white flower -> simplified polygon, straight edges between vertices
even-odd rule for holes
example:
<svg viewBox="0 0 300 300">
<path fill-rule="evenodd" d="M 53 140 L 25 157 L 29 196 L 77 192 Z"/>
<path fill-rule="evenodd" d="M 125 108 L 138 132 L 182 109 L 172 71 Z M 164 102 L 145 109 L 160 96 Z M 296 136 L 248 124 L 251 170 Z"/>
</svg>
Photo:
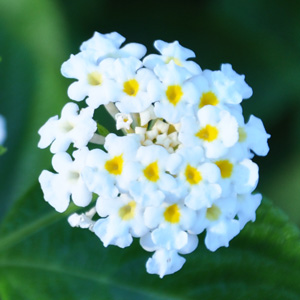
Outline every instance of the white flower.
<svg viewBox="0 0 300 300">
<path fill-rule="evenodd" d="M 256 214 L 255 213 L 257 209 L 261 203 L 262 199 L 262 195 L 260 194 L 256 194 L 252 195 L 252 194 L 247 193 L 245 194 L 238 194 L 237 197 L 237 214 L 239 221 L 241 231 L 244 228 L 245 224 L 249 222 L 250 221 L 254 222 L 256 218 Z"/>
<path fill-rule="evenodd" d="M 227 95 L 230 97 L 234 99 L 238 99 L 240 97 L 243 99 L 247 99 L 251 97 L 253 93 L 252 89 L 245 81 L 245 75 L 241 75 L 235 72 L 232 68 L 231 64 L 226 63 L 228 64 L 222 64 L 221 67 L 221 72 L 227 77 L 222 80 L 224 81 L 218 80 L 216 83 L 217 86 L 226 86 L 227 90 Z M 234 102 L 238 101 L 240 100 L 235 100 Z"/>
<path fill-rule="evenodd" d="M 227 153 L 229 148 L 233 146 L 238 140 L 238 124 L 235 118 L 229 112 L 210 105 L 206 105 L 198 111 L 197 120 L 191 117 L 186 117 L 182 119 L 179 135 L 179 140 L 186 146 L 202 146 L 205 150 L 205 154 L 207 158 L 218 158 Z"/>
<path fill-rule="evenodd" d="M 39 177 L 39 181 L 43 191 L 45 200 L 59 212 L 64 212 L 69 205 L 71 195 L 73 201 L 77 206 L 84 207 L 88 205 L 92 198 L 92 194 L 88 189 L 82 179 L 81 172 L 85 165 L 86 158 L 89 152 L 87 148 L 83 148 L 74 152 L 73 151 L 74 162 L 68 153 L 63 152 L 57 153 L 53 156 L 52 163 L 53 167 L 57 174 L 45 170 L 44 169 Z"/>
<path fill-rule="evenodd" d="M 162 118 L 171 123 L 178 123 L 182 117 L 188 113 L 191 109 L 191 105 L 196 103 L 197 99 L 196 88 L 192 82 L 188 80 L 192 75 L 186 70 L 178 66 L 172 61 L 166 65 L 158 65 L 154 68 L 154 72 L 162 82 L 161 90 L 160 95 L 160 100 L 154 104 L 154 111 L 157 117 Z"/>
<path fill-rule="evenodd" d="M 4 145 L 3 144 L 6 138 L 6 122 L 3 116 L 1 114 L 0 116 L 0 145 Z"/>
<path fill-rule="evenodd" d="M 238 123 L 238 131 L 239 137 L 238 142 L 230 150 L 233 158 L 234 156 L 236 160 L 241 160 L 245 158 L 253 158 L 254 153 L 258 155 L 265 156 L 269 152 L 268 140 L 270 136 L 266 131 L 262 122 L 260 119 L 252 115 L 250 117 L 248 123 L 245 124 L 244 118 L 241 112 L 235 110 L 231 110 L 231 113 L 235 118 Z"/>
<path fill-rule="evenodd" d="M 51 145 L 55 173 L 44 170 L 39 177 L 45 200 L 59 212 L 65 212 L 72 198 L 75 205 L 82 207 L 90 205 L 93 192 L 99 196 L 96 203 L 85 212 L 72 214 L 68 219 L 71 226 L 89 229 L 95 233 L 105 246 L 114 245 L 123 248 L 132 244 L 134 238 L 139 238 L 141 248 L 153 253 L 146 263 L 147 272 L 161 277 L 179 271 L 186 260 L 181 255 L 193 252 L 198 246 L 198 234 L 206 232 L 204 243 L 210 252 L 227 245 L 249 221 L 254 221 L 262 198 L 260 194 L 252 194 L 258 183 L 258 166 L 251 160 L 255 154 L 266 155 L 269 150 L 267 142 L 270 136 L 266 131 L 261 120 L 252 115 L 246 124 L 242 112 L 242 100 L 251 97 L 252 90 L 245 81 L 245 76 L 237 74 L 230 64 L 223 64 L 220 71 L 202 70 L 195 62 L 187 60 L 195 56 L 193 51 L 181 46 L 177 41 L 170 43 L 158 40 L 153 44 L 160 54 L 150 54 L 141 61 L 147 49 L 142 45 L 133 43 L 120 47 L 126 38 L 115 32 L 104 34 L 95 32 L 92 38 L 83 43 L 78 54 L 72 56 L 62 65 L 61 72 L 66 77 L 75 79 L 68 89 L 68 96 L 75 101 L 85 100 L 87 107 L 80 109 L 75 103 L 66 103 L 60 116 L 51 117 L 38 131 L 41 137 L 38 146 L 43 149 Z M 99 124 L 102 134 L 96 133 L 98 123 L 93 119 L 94 109 L 96 118 L 101 118 L 102 105 L 115 120 L 117 130 L 121 129 L 126 136 L 106 135 Z M 74 159 L 64 151 L 73 152 Z M 0 117 L 0 144 L 1 140 L 1 121 Z"/>
<path fill-rule="evenodd" d="M 169 250 L 176 249 L 178 252 L 179 250 L 185 248 L 189 241 L 189 234 L 187 231 L 192 228 L 196 220 L 196 212 L 188 207 L 185 207 L 183 203 L 175 203 L 173 204 L 165 202 L 158 207 L 146 207 L 144 216 L 146 226 L 152 229 L 151 236 L 152 243 L 157 247 L 162 248 Z M 145 243 L 141 245 L 147 249 L 149 246 L 151 250 L 151 245 Z"/>
<path fill-rule="evenodd" d="M 248 149 L 252 150 L 255 154 L 262 156 L 263 156 L 267 155 L 269 151 L 269 147 L 267 141 L 270 137 L 270 136 L 266 131 L 262 122 L 260 119 L 252 115 L 251 115 L 249 120 L 244 127 L 239 127 L 239 140 L 240 144 L 241 144 Z"/>
<path fill-rule="evenodd" d="M 258 182 L 258 166 L 253 162 L 247 158 L 240 160 L 238 156 L 234 155 L 237 152 L 230 152 L 225 156 L 213 162 L 219 167 L 221 174 L 220 183 L 222 190 L 222 196 L 225 197 L 229 196 L 232 193 L 240 193 L 238 194 L 251 193 L 255 189 Z"/>
<path fill-rule="evenodd" d="M 158 100 L 157 86 L 159 82 L 152 71 L 148 69 L 142 68 L 142 63 L 137 59 L 132 57 L 128 58 L 118 59 L 114 61 L 114 65 L 115 79 L 118 84 L 116 94 L 117 92 L 117 100 L 116 105 L 120 112 L 127 113 L 138 113 L 142 112 L 148 108 L 152 103 Z"/>
<path fill-rule="evenodd" d="M 131 194 L 136 200 L 144 205 L 158 205 L 165 199 L 166 195 L 172 191 L 176 186 L 176 181 L 171 175 L 166 173 L 166 165 L 169 155 L 169 154 L 163 147 L 156 145 L 150 145 L 152 146 L 143 147 L 143 146 L 138 149 L 136 157 L 141 166 L 140 171 L 138 175 L 137 181 L 132 181 L 129 185 L 129 190 Z"/>
<path fill-rule="evenodd" d="M 230 112 L 242 113 L 242 106 L 238 103 L 232 103 L 232 99 L 227 94 L 226 98 L 224 95 L 224 91 L 218 88 L 213 80 L 217 75 L 214 73 L 220 71 L 214 71 L 205 70 L 201 74 L 190 79 L 191 82 L 196 86 L 197 98 L 197 102 L 193 106 L 194 117 L 197 115 L 198 110 L 208 105 L 215 106 L 223 110 L 227 110 Z M 216 76 L 212 76 L 213 73 Z"/>
<path fill-rule="evenodd" d="M 93 136 L 97 128 L 96 122 L 92 119 L 94 110 L 90 108 L 85 108 L 81 110 L 78 115 L 79 108 L 76 104 L 72 103 L 67 103 L 62 110 L 60 119 L 56 116 L 52 117 L 40 128 L 38 132 L 41 137 L 37 147 L 46 148 L 51 144 L 50 150 L 52 153 L 63 152 L 67 150 L 72 142 L 76 148 L 81 148 L 86 146 L 89 141 Z"/>
<path fill-rule="evenodd" d="M 194 224 L 196 215 L 195 212 L 185 207 L 181 204 L 171 204 L 165 203 L 158 208 L 152 207 L 145 208 L 145 221 L 147 226 L 154 229 L 153 231 L 141 237 L 140 243 L 143 248 L 148 251 L 155 251 L 153 257 L 148 260 L 146 266 L 148 274 L 159 274 L 161 278 L 165 275 L 174 273 L 180 269 L 186 260 L 177 254 L 179 253 L 186 254 L 195 250 L 198 244 L 198 239 L 196 235 L 188 233 L 187 231 Z"/>
<path fill-rule="evenodd" d="M 68 224 L 69 222 L 70 226 L 75 227 L 85 228 L 89 228 L 90 224 L 89 223 L 90 219 L 86 218 L 82 215 L 78 215 L 76 212 L 68 217 Z"/>
<path fill-rule="evenodd" d="M 143 214 L 144 210 L 142 206 L 131 198 L 125 194 L 121 194 L 120 196 L 112 198 L 106 197 L 98 197 L 96 208 L 99 216 L 104 217 L 106 219 L 101 219 L 96 222 L 94 229 L 96 235 L 100 238 L 106 248 L 109 244 L 116 245 L 122 248 L 129 246 L 132 242 L 134 237 L 140 237 L 146 234 L 149 230 L 144 223 Z"/>
<path fill-rule="evenodd" d="M 198 74 L 202 71 L 199 65 L 192 61 L 187 61 L 188 58 L 195 58 L 195 53 L 191 50 L 186 48 L 180 45 L 178 41 L 175 41 L 171 43 L 167 43 L 161 40 L 156 40 L 154 43 L 155 48 L 161 53 L 161 55 L 151 54 L 145 57 L 143 61 L 144 65 L 150 69 L 154 69 L 156 65 L 167 64 L 172 61 L 177 65 L 186 69 L 193 74 Z"/>
<path fill-rule="evenodd" d="M 111 72 L 113 61 L 109 59 L 107 59 L 98 64 L 92 61 L 89 53 L 81 52 L 76 55 L 71 55 L 70 59 L 63 63 L 61 70 L 64 77 L 77 79 L 77 81 L 71 84 L 68 89 L 68 96 L 73 100 L 80 101 L 87 97 L 86 101 L 88 105 L 95 109 L 102 105 L 113 102 L 117 99 L 117 95 L 115 91 L 117 87 L 116 83 L 113 79 L 113 75 Z"/>
<path fill-rule="evenodd" d="M 193 148 L 181 148 L 176 153 L 171 155 L 168 164 L 169 164 L 168 169 L 171 173 L 177 177 L 177 188 L 176 193 L 184 196 L 184 203 L 190 208 L 197 210 L 205 207 L 209 207 L 212 205 L 213 201 L 220 197 L 221 193 L 221 188 L 218 183 L 220 176 L 220 170 L 213 164 L 204 160 L 203 151 L 201 147 L 195 147 Z"/>
<path fill-rule="evenodd" d="M 74 213 L 68 217 L 68 223 L 73 227 L 88 228 L 92 231 L 93 231 L 93 227 L 95 223 L 92 219 L 96 212 L 96 209 L 93 207 L 91 210 L 85 213 L 81 214 Z"/>
<path fill-rule="evenodd" d="M 235 191 L 239 194 L 251 193 L 256 187 L 258 182 L 259 175 L 258 174 L 258 165 L 249 159 L 245 159 L 239 163 L 236 167 L 235 174 L 235 181 L 234 179 L 235 187 Z"/>
<path fill-rule="evenodd" d="M 130 128 L 131 123 L 132 125 L 133 120 L 130 114 L 121 113 L 117 113 L 115 116 L 116 122 L 116 128 L 117 130 L 124 129 L 129 130 Z"/>
<path fill-rule="evenodd" d="M 144 45 L 137 43 L 130 43 L 121 48 L 120 47 L 125 40 L 123 36 L 116 32 L 106 34 L 102 34 L 98 32 L 95 32 L 92 38 L 82 43 L 80 50 L 83 51 L 88 51 L 93 58 L 95 62 L 99 62 L 104 59 L 107 58 L 135 57 L 139 59 L 143 57 L 146 52 L 146 48 Z"/>
<path fill-rule="evenodd" d="M 150 257 L 148 260 L 146 264 L 147 272 L 150 274 L 157 274 L 162 278 L 166 275 L 175 273 L 176 272 L 181 269 L 183 265 L 185 262 L 185 258 L 181 257 L 176 250 L 172 250 L 160 249 L 156 251 L 155 252 L 151 259 Z"/>
<path fill-rule="evenodd" d="M 203 74 L 207 79 L 210 84 L 218 96 L 219 101 L 224 103 L 233 104 L 237 104 L 241 103 L 243 99 L 249 99 L 252 95 L 252 90 L 244 80 L 245 76 L 237 74 L 232 68 L 231 64 L 221 64 L 221 71 L 216 71 L 204 70 Z"/>
<path fill-rule="evenodd" d="M 236 197 L 232 196 L 227 198 L 221 198 L 214 203 L 211 207 L 198 211 L 198 215 L 194 226 L 190 231 L 196 234 L 200 233 L 206 228 L 205 246 L 211 251 L 215 251 L 222 246 L 228 247 L 230 240 L 238 234 L 240 230 L 240 226 L 239 221 L 234 219 L 237 211 Z"/>
<path fill-rule="evenodd" d="M 129 183 L 133 181 L 138 177 L 139 165 L 135 161 L 136 152 L 140 144 L 139 135 L 131 135 L 120 137 L 110 133 L 105 140 L 104 148 L 107 150 L 107 153 L 99 149 L 92 149 L 87 157 L 86 166 L 82 173 L 83 178 L 89 189 L 100 196 L 116 197 L 120 191 L 127 191 Z"/>
</svg>

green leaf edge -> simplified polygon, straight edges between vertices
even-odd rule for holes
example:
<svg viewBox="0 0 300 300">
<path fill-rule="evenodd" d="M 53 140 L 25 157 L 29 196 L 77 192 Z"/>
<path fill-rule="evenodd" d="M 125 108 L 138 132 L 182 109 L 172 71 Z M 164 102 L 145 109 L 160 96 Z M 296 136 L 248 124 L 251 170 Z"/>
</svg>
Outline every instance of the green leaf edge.
<svg viewBox="0 0 300 300">
<path fill-rule="evenodd" d="M 97 130 L 99 134 L 105 137 L 110 133 L 108 129 L 102 125 L 98 123 L 97 124 Z"/>
</svg>

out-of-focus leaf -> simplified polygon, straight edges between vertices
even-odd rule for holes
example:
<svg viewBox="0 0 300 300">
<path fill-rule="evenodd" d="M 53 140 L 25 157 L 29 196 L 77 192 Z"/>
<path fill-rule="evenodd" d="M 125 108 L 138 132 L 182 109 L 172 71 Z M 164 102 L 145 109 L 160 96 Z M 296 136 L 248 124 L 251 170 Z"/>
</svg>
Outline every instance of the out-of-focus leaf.
<svg viewBox="0 0 300 300">
<path fill-rule="evenodd" d="M 37 149 L 38 136 L 37 131 L 52 115 L 57 114 L 63 105 L 67 101 L 66 86 L 59 72 L 60 65 L 66 58 L 64 49 L 66 42 L 64 31 L 64 24 L 54 2 L 45 0 L 13 0 L 11 1 L 0 1 L 0 54 L 2 58 L 0 69 L 0 90 L 1 112 L 7 120 L 7 138 L 6 145 L 9 150 L 6 155 L 0 157 L 0 207 L 0 218 L 13 201 L 22 195 L 31 186 L 36 182 L 39 172 L 50 164 L 50 154 Z"/>
<path fill-rule="evenodd" d="M 300 166 L 299 150 L 290 156 L 288 161 L 283 161 L 278 163 L 280 167 L 280 172 L 273 174 L 273 178 L 265 178 L 264 191 L 271 197 L 276 198 L 276 200 L 288 214 L 297 224 L 300 224 L 300 183 L 300 170 L 299 166 Z"/>
<path fill-rule="evenodd" d="M 2 155 L 8 150 L 6 148 L 1 145 L 0 146 L 0 155 Z"/>
<path fill-rule="evenodd" d="M 90 299 L 221 299 L 247 299 L 283 299 L 298 300 L 300 295 L 300 234 L 298 229 L 288 222 L 287 217 L 280 211 L 274 208 L 270 202 L 264 201 L 258 211 L 257 220 L 254 224 L 250 224 L 232 241 L 230 246 L 212 253 L 205 249 L 202 237 L 199 248 L 191 254 L 186 256 L 187 262 L 179 272 L 161 279 L 156 275 L 146 274 L 145 263 L 150 254 L 141 249 L 136 240 L 131 247 L 122 249 L 112 246 L 105 248 L 94 234 L 86 230 L 72 228 L 67 225 L 66 214 L 58 214 L 43 201 L 40 189 L 37 187 L 16 203 L 0 229 L 0 296 L 2 300 L 25 299 L 62 299 L 82 300 Z"/>
<path fill-rule="evenodd" d="M 253 88 L 254 92 L 252 99 L 246 101 L 245 106 L 247 113 L 257 114 L 264 117 L 264 123 L 273 124 L 295 104 L 299 107 L 300 103 L 298 99 L 300 92 L 299 78 L 300 74 L 300 58 L 299 54 L 300 48 L 299 40 L 300 30 L 300 20 L 299 16 L 300 2 L 286 1 L 284 6 L 280 0 L 270 1 L 260 0 L 237 2 L 233 0 L 227 1 L 212 1 L 206 17 L 211 20 L 214 25 L 211 34 L 218 36 L 220 54 L 229 59 L 232 64 L 237 63 L 240 67 L 239 71 L 246 74 L 246 79 Z"/>
</svg>

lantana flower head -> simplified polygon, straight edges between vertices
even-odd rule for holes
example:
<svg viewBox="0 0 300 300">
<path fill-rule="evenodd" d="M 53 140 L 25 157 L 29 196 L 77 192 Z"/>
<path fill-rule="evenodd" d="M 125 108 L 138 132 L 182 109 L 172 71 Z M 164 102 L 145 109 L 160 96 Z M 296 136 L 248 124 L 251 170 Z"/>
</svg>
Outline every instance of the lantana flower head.
<svg viewBox="0 0 300 300">
<path fill-rule="evenodd" d="M 105 247 L 112 245 L 123 248 L 131 245 L 134 238 L 138 238 L 143 249 L 154 254 L 146 262 L 147 272 L 161 277 L 179 271 L 185 263 L 184 255 L 196 251 L 199 234 L 205 234 L 204 244 L 211 252 L 228 245 L 249 221 L 255 221 L 256 213 L 263 196 L 254 192 L 259 178 L 257 164 L 251 161 L 255 154 L 264 156 L 269 152 L 268 141 L 270 136 L 266 131 L 261 120 L 253 115 L 245 122 L 242 112 L 242 101 L 251 97 L 253 91 L 246 82 L 244 76 L 235 72 L 230 64 L 222 64 L 220 71 L 202 70 L 198 64 L 190 59 L 196 57 L 193 51 L 180 45 L 178 41 L 170 43 L 160 40 L 153 42 L 160 54 L 150 54 L 145 57 L 146 49 L 142 44 L 133 43 L 122 46 L 126 38 L 115 32 L 106 34 L 95 32 L 92 38 L 82 44 L 79 53 L 72 55 L 62 66 L 62 74 L 66 77 L 75 79 L 68 89 L 68 96 L 75 101 L 83 101 L 80 109 L 74 102 L 67 103 L 62 110 L 61 117 L 53 116 L 39 129 L 40 139 L 38 146 L 42 148 L 50 147 L 50 151 L 54 154 L 52 162 L 55 173 L 43 169 L 39 178 L 45 200 L 59 212 L 64 212 L 72 201 L 79 208 L 86 207 L 86 212 L 73 214 L 67 219 L 72 227 L 87 228 L 96 234 Z M 94 117 L 103 106 L 116 122 L 117 134 L 108 132 L 102 124 L 97 123 Z"/>
</svg>

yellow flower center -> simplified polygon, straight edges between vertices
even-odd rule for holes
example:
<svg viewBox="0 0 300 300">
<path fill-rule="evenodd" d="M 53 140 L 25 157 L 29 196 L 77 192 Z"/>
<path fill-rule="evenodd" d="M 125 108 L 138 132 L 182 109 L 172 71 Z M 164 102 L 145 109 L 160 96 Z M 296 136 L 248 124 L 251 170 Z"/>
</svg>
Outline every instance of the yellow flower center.
<svg viewBox="0 0 300 300">
<path fill-rule="evenodd" d="M 238 130 L 239 136 L 239 140 L 237 141 L 241 142 L 244 142 L 247 138 L 247 134 L 244 128 L 243 127 L 239 127 Z"/>
<path fill-rule="evenodd" d="M 215 126 L 207 125 L 196 133 L 196 136 L 201 139 L 206 140 L 204 141 L 210 142 L 214 141 L 218 136 L 218 130 Z"/>
<path fill-rule="evenodd" d="M 166 96 L 170 103 L 176 106 L 177 104 L 180 100 L 183 94 L 183 92 L 180 85 L 169 85 L 166 91 Z"/>
<path fill-rule="evenodd" d="M 134 218 L 136 206 L 136 202 L 134 201 L 130 201 L 129 203 L 123 206 L 119 209 L 119 215 L 122 220 L 127 221 Z"/>
<path fill-rule="evenodd" d="M 88 74 L 88 83 L 93 86 L 98 86 L 102 84 L 102 76 L 99 72 L 95 71 L 93 72 Z"/>
<path fill-rule="evenodd" d="M 177 204 L 170 205 L 172 206 L 167 207 L 164 213 L 164 217 L 166 221 L 175 224 L 173 223 L 178 223 L 180 220 L 180 212 L 179 208 Z"/>
<path fill-rule="evenodd" d="M 123 167 L 123 163 L 124 163 L 122 155 L 118 156 L 116 156 L 110 160 L 106 161 L 105 165 L 105 169 L 110 173 L 114 175 L 120 175 L 122 172 Z"/>
<path fill-rule="evenodd" d="M 181 61 L 177 58 L 170 56 L 166 58 L 165 62 L 167 65 L 170 61 L 174 61 L 175 64 L 182 67 L 182 65 Z"/>
<path fill-rule="evenodd" d="M 207 105 L 211 105 L 216 106 L 219 102 L 218 98 L 216 96 L 213 92 L 209 91 L 210 92 L 203 93 L 200 99 L 199 108 L 201 108 Z"/>
<path fill-rule="evenodd" d="M 224 178 L 230 178 L 232 174 L 233 168 L 233 164 L 228 160 L 221 160 L 214 163 L 219 167 L 221 173 L 221 177 Z"/>
<path fill-rule="evenodd" d="M 198 184 L 202 179 L 201 173 L 195 168 L 189 165 L 188 164 L 185 170 L 185 175 L 186 179 L 190 184 L 195 185 L 193 184 Z"/>
<path fill-rule="evenodd" d="M 159 180 L 159 170 L 158 166 L 157 161 L 155 161 L 147 166 L 143 171 L 145 177 L 150 181 L 155 182 Z"/>
<path fill-rule="evenodd" d="M 123 91 L 130 96 L 136 96 L 137 92 L 138 93 L 139 88 L 139 84 L 136 79 L 132 79 L 130 80 L 129 80 L 125 82 L 124 83 L 123 87 Z"/>
<path fill-rule="evenodd" d="M 221 214 L 221 211 L 219 207 L 213 204 L 210 208 L 207 209 L 206 214 L 206 218 L 211 221 L 215 221 L 218 220 Z"/>
</svg>

